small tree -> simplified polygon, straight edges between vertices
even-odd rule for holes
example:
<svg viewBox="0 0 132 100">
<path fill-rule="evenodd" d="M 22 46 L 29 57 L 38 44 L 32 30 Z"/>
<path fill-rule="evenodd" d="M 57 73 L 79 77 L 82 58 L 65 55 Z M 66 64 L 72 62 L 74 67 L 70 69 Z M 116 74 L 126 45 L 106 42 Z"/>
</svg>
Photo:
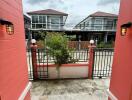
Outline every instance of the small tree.
<svg viewBox="0 0 132 100">
<path fill-rule="evenodd" d="M 46 45 L 48 46 L 49 50 L 49 51 L 53 58 L 54 57 L 55 58 L 54 62 L 57 66 L 56 67 L 58 74 L 58 78 L 60 78 L 60 67 L 62 64 L 66 64 L 70 61 L 68 60 L 71 59 L 70 54 L 69 56 L 69 51 L 67 47 L 68 40 L 64 35 L 64 33 L 57 33 L 53 32 L 51 33 L 47 33 L 46 40 Z"/>
</svg>

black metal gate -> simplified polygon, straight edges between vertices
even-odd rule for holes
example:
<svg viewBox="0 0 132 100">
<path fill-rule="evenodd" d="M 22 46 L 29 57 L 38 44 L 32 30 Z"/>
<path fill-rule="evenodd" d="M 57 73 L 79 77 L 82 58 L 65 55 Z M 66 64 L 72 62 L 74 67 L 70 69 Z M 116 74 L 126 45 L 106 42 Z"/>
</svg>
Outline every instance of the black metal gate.
<svg viewBox="0 0 132 100">
<path fill-rule="evenodd" d="M 48 79 L 49 77 L 49 66 L 54 65 L 55 58 L 53 53 L 52 55 L 50 51 L 51 50 L 48 50 L 44 48 L 28 48 L 27 51 L 27 58 L 28 68 L 29 78 L 30 80 L 39 79 Z M 69 54 L 71 57 L 71 58 L 75 60 L 75 63 L 88 63 L 88 49 L 84 50 L 77 50 L 69 52 Z"/>
<path fill-rule="evenodd" d="M 38 73 L 37 77 L 40 79 L 47 79 L 48 77 L 48 61 L 49 63 L 48 58 L 48 52 L 45 48 L 43 49 L 39 49 L 38 47 L 37 52 L 37 58 L 36 56 L 37 60 L 36 58 L 37 62 L 36 65 L 37 63 L 37 73 Z"/>
<path fill-rule="evenodd" d="M 94 51 L 94 60 L 92 74 L 92 78 L 104 78 L 112 76 L 111 75 L 112 67 L 113 59 L 114 49 L 109 49 L 95 48 Z"/>
<path fill-rule="evenodd" d="M 49 57 L 47 57 L 48 54 L 46 49 L 42 49 L 38 48 L 34 49 L 29 48 L 28 50 L 27 48 L 27 58 L 28 68 L 29 78 L 30 80 L 39 79 L 47 79 L 48 77 L 48 66 L 49 60 L 48 62 Z"/>
</svg>

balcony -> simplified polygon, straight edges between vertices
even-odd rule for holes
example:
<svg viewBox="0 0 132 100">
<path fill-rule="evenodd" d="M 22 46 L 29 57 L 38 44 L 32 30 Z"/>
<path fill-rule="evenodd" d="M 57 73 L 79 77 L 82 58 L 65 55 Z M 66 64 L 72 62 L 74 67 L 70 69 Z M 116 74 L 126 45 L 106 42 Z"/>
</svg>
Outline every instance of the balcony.
<svg viewBox="0 0 132 100">
<path fill-rule="evenodd" d="M 93 24 L 89 25 L 80 25 L 75 27 L 74 29 L 79 29 L 83 31 L 109 31 L 116 32 L 116 25 L 106 24 Z"/>
<path fill-rule="evenodd" d="M 65 25 L 64 23 L 41 23 L 43 24 L 37 23 L 32 23 L 31 28 L 31 30 L 45 30 L 49 31 L 47 30 L 52 31 L 58 31 L 71 30 L 86 31 L 93 31 L 104 32 L 108 31 L 109 32 L 116 32 L 116 25 L 102 24 L 98 24 L 84 25 L 79 25 L 75 27 L 74 26 L 69 24 L 69 23 Z"/>
<path fill-rule="evenodd" d="M 31 25 L 31 29 L 34 30 L 64 30 L 64 23 L 32 23 Z"/>
</svg>

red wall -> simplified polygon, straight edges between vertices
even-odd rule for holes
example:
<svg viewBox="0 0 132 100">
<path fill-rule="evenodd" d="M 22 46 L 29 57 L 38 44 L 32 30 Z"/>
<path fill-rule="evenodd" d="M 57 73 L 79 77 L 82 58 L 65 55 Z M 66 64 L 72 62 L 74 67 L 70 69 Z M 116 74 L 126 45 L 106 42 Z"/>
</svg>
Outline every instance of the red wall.
<svg viewBox="0 0 132 100">
<path fill-rule="evenodd" d="M 26 86 L 28 82 L 27 64 L 26 61 L 26 53 L 24 35 L 24 26 L 23 22 L 22 5 L 22 1 L 20 0 L 0 0 L 0 18 L 2 18 L 11 21 L 14 25 L 14 35 L 7 35 L 6 33 L 2 33 L 2 31 L 0 31 L 0 95 L 2 100 L 18 100 L 18 98 Z M 26 100 L 30 99 L 27 97 L 26 97 Z"/>
<path fill-rule="evenodd" d="M 132 0 L 121 0 L 120 14 L 119 16 L 118 27 L 116 40 L 115 51 L 114 61 L 113 65 L 112 78 L 110 86 L 110 90 L 118 99 L 119 100 L 132 100 L 132 30 L 128 32 L 126 36 L 121 36 L 120 33 L 120 26 L 123 24 L 131 21 L 132 23 Z"/>
</svg>

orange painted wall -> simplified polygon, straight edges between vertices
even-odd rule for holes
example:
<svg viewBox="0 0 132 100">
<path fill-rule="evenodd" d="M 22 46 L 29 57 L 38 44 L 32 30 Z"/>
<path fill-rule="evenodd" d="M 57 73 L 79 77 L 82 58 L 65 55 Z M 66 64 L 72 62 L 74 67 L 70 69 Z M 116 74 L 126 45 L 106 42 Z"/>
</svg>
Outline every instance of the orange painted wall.
<svg viewBox="0 0 132 100">
<path fill-rule="evenodd" d="M 128 32 L 126 36 L 121 36 L 120 33 L 120 27 L 121 25 L 131 21 L 132 23 L 132 0 L 121 0 L 121 4 L 119 17 L 118 26 L 117 34 L 115 48 L 115 52 L 113 66 L 112 77 L 110 86 L 110 90 L 118 99 L 119 100 L 132 100 L 132 30 Z"/>
<path fill-rule="evenodd" d="M 20 0 L 0 0 L 0 18 L 2 18 L 11 21 L 14 25 L 14 35 L 7 35 L 7 34 L 0 31 L 0 95 L 2 100 L 18 100 L 18 98 L 23 91 L 26 86 L 28 82 L 28 75 L 26 57 L 26 52 L 24 36 L 24 25 L 23 20 L 22 5 L 22 1 Z M 26 100 L 30 99 L 27 97 L 26 97 Z"/>
</svg>

